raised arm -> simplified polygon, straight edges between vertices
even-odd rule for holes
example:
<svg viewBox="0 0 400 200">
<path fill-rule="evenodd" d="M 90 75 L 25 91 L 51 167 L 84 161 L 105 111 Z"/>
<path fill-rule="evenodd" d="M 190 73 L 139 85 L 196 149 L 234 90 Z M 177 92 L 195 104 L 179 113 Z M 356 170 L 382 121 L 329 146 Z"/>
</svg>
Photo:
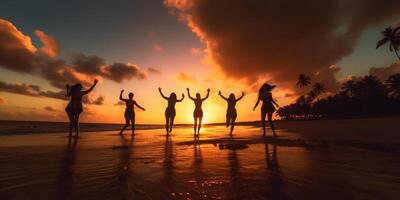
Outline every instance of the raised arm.
<svg viewBox="0 0 400 200">
<path fill-rule="evenodd" d="M 88 90 L 81 92 L 85 95 L 92 91 L 97 84 L 98 82 L 97 78 L 96 80 L 95 78 L 94 83 Z"/>
<path fill-rule="evenodd" d="M 188 97 L 192 100 L 196 100 L 192 97 L 191 97 L 189 88 L 187 88 Z"/>
<path fill-rule="evenodd" d="M 177 102 L 182 102 L 184 98 L 184 94 L 182 92 L 182 97 L 179 101 L 178 99 Z"/>
<path fill-rule="evenodd" d="M 158 88 L 160 94 L 164 99 L 168 100 L 168 99 L 162 92 L 161 87 Z"/>
<path fill-rule="evenodd" d="M 135 100 L 134 105 L 135 105 L 142 110 L 145 111 L 145 109 L 138 104 L 137 103 Z"/>
<path fill-rule="evenodd" d="M 121 90 L 119 98 L 121 101 L 125 101 L 127 99 L 123 99 L 122 97 L 124 90 Z"/>
<path fill-rule="evenodd" d="M 68 96 L 72 95 L 70 93 L 70 87 L 68 83 L 66 86 L 66 96 L 70 97 Z"/>
<path fill-rule="evenodd" d="M 218 93 L 220 97 L 224 99 L 224 100 L 228 100 L 228 98 L 224 97 L 221 92 L 220 90 Z"/>
<path fill-rule="evenodd" d="M 209 96 L 210 91 L 209 87 L 207 90 L 207 94 L 205 98 L 202 99 L 202 101 L 206 100 Z"/>
<path fill-rule="evenodd" d="M 241 100 L 244 96 L 245 95 L 243 91 L 241 97 L 239 97 L 236 101 L 236 102 Z"/>
</svg>

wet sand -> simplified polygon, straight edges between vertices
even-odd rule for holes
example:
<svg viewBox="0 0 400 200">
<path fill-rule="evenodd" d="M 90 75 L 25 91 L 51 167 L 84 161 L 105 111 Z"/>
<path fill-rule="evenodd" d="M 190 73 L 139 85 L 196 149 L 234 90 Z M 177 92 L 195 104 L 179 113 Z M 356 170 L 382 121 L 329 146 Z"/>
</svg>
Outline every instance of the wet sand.
<svg viewBox="0 0 400 200">
<path fill-rule="evenodd" d="M 398 199 L 400 195 L 400 156 L 396 141 L 392 143 L 371 140 L 372 135 L 365 140 L 361 138 L 307 137 L 303 134 L 285 129 L 278 130 L 279 137 L 275 139 L 269 136 L 261 137 L 259 128 L 251 126 L 238 126 L 232 139 L 227 134 L 229 130 L 221 126 L 203 128 L 200 138 L 194 139 L 191 128 L 176 128 L 170 137 L 166 137 L 163 129 L 141 130 L 132 138 L 128 130 L 123 137 L 117 136 L 117 131 L 91 132 L 83 132 L 79 139 L 70 142 L 65 134 L 33 134 L 0 136 L 0 199 L 323 199 Z"/>
</svg>

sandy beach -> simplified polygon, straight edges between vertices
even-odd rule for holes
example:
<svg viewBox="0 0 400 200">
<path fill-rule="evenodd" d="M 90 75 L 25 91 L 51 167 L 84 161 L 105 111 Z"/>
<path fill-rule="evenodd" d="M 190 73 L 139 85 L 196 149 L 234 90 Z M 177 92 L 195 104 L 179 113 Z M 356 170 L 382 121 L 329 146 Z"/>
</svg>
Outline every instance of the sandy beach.
<svg viewBox="0 0 400 200">
<path fill-rule="evenodd" d="M 336 129 L 337 135 L 326 136 L 322 130 L 319 134 L 294 131 L 289 127 L 278 129 L 279 138 L 275 139 L 269 136 L 262 138 L 258 127 L 250 126 L 237 126 L 233 138 L 227 136 L 228 130 L 222 126 L 211 126 L 203 129 L 200 138 L 194 139 L 191 128 L 176 128 L 170 137 L 166 137 L 163 129 L 138 130 L 135 136 L 131 137 L 128 130 L 122 138 L 114 131 L 83 132 L 79 138 L 70 142 L 64 133 L 9 135 L 0 136 L 0 199 L 7 199 L 322 199 L 397 199 L 400 195 L 400 157 L 398 141 L 379 140 L 380 136 L 389 137 L 372 130 L 377 127 L 372 121 L 381 124 L 378 118 L 359 121 L 369 124 L 371 133 L 378 133 L 370 135 L 355 133 L 349 138 L 343 137 L 341 130 Z M 319 126 L 327 129 L 332 122 L 327 121 Z M 306 130 L 308 122 L 304 122 L 305 127 L 296 126 L 298 130 Z M 383 120 L 389 124 L 393 121 Z M 344 119 L 341 124 L 347 124 Z M 394 122 L 399 119 L 393 118 Z M 333 131 L 331 126 L 329 132 Z"/>
</svg>

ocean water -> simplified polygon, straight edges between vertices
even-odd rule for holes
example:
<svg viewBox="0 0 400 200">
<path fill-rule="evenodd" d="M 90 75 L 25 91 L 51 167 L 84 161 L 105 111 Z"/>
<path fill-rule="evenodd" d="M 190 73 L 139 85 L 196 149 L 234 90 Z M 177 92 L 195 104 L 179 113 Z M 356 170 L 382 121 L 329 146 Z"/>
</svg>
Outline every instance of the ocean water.
<svg viewBox="0 0 400 200">
<path fill-rule="evenodd" d="M 204 128 L 199 138 L 193 137 L 192 128 L 175 128 L 171 136 L 166 137 L 163 129 L 139 130 L 133 138 L 127 130 L 124 136 L 118 136 L 117 131 L 82 133 L 78 139 L 69 140 L 64 134 L 9 135 L 0 137 L 0 199 L 323 199 L 398 199 L 400 195 L 400 157 L 398 152 L 387 152 L 333 145 L 322 145 L 312 148 L 306 145 L 290 145 L 286 142 L 276 142 L 269 136 L 262 139 L 259 128 L 242 126 L 236 128 L 234 137 L 228 137 L 226 127 L 214 127 Z M 299 139 L 297 134 L 278 130 L 280 141 Z M 229 149 L 221 149 L 221 144 L 238 144 Z"/>
</svg>

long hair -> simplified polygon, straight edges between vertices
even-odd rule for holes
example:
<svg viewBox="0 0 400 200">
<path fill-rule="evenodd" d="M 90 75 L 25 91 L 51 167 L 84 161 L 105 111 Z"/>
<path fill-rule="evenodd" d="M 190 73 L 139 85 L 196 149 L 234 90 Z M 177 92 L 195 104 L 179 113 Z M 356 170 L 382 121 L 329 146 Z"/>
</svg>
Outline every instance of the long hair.
<svg viewBox="0 0 400 200">
<path fill-rule="evenodd" d="M 81 91 L 82 87 L 83 86 L 79 83 L 76 84 L 72 86 L 71 86 L 70 90 L 70 94 L 73 95 L 74 95 L 79 92 Z"/>
<path fill-rule="evenodd" d="M 174 100 L 178 99 L 177 98 L 176 94 L 173 92 L 170 94 L 170 98 Z"/>
</svg>

